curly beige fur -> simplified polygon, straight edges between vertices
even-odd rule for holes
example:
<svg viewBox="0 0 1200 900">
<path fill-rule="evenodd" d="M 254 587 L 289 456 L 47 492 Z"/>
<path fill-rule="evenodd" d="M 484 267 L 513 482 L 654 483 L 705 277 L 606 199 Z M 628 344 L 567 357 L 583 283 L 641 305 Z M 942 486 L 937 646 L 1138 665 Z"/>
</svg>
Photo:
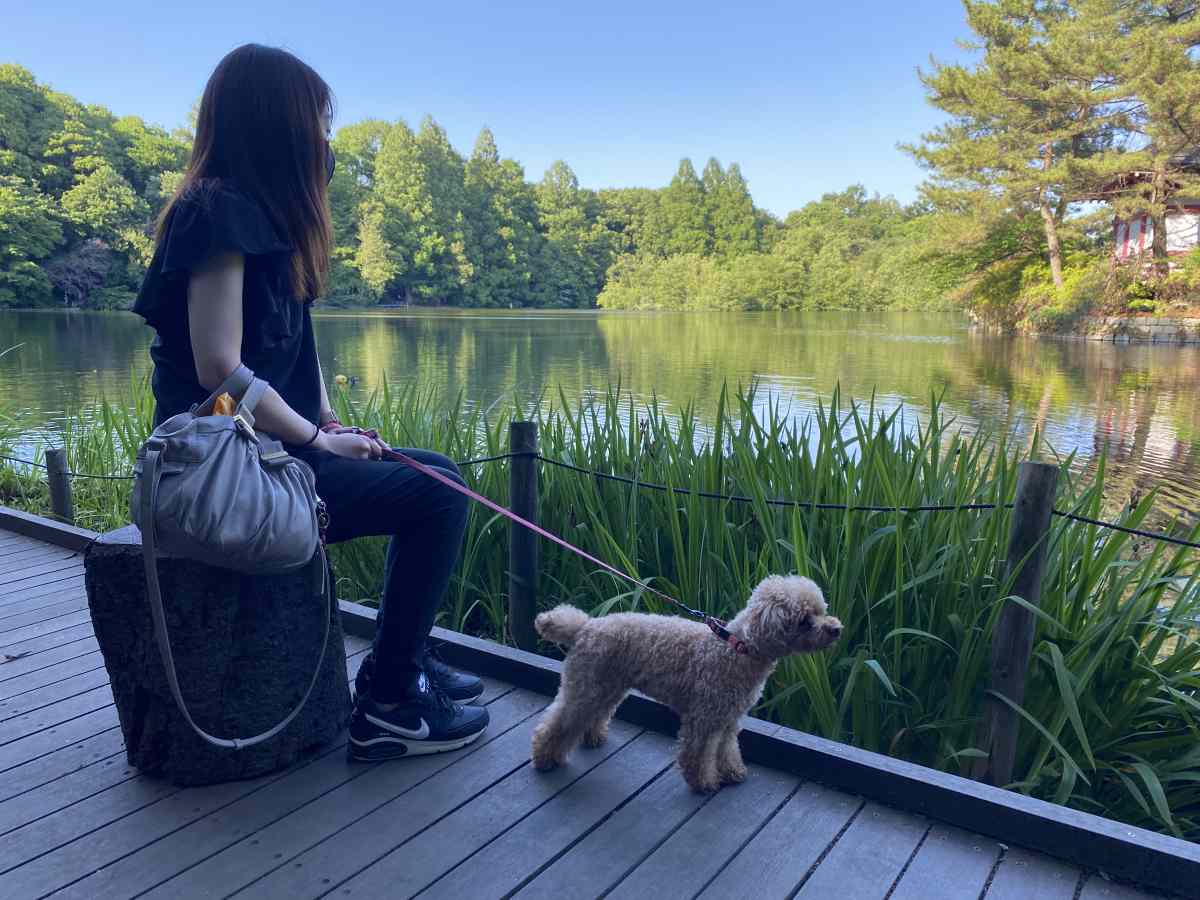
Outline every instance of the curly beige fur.
<svg viewBox="0 0 1200 900">
<path fill-rule="evenodd" d="M 717 640 L 706 625 L 670 616 L 624 613 L 595 618 L 565 604 L 538 616 L 534 626 L 544 638 L 571 648 L 564 662 L 559 692 L 532 736 L 532 762 L 538 770 L 548 770 L 562 764 L 575 745 L 598 746 L 606 740 L 609 721 L 626 693 L 633 688 L 672 707 L 681 718 L 678 763 L 690 788 L 708 794 L 723 785 L 743 781 L 746 775 L 737 740 L 740 719 L 756 703 L 778 659 L 791 654 L 820 651 L 841 636 L 842 624 L 829 614 L 820 589 L 810 579 L 794 576 L 769 576 L 755 588 L 746 607 L 728 624 L 729 631 L 746 643 L 749 653 L 739 654 L 727 643 Z"/>
</svg>

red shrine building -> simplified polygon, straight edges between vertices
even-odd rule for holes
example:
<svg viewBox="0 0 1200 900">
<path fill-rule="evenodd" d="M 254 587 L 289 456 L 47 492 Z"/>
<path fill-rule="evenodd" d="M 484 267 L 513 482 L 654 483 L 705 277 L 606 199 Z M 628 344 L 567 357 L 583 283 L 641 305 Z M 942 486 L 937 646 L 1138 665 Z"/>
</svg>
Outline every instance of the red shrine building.
<svg viewBox="0 0 1200 900">
<path fill-rule="evenodd" d="M 1165 219 L 1167 252 L 1169 257 L 1184 256 L 1200 245 L 1200 197 L 1175 196 L 1170 199 Z M 1118 261 L 1149 260 L 1152 254 L 1155 224 L 1149 215 L 1142 213 L 1123 218 L 1114 218 L 1114 254 Z M 1147 183 L 1152 176 L 1151 172 L 1132 171 L 1121 175 L 1103 188 L 1104 194 L 1110 197 L 1114 194 L 1135 190 L 1138 185 Z M 1175 168 L 1194 173 L 1200 173 L 1200 150 L 1173 161 Z"/>
</svg>

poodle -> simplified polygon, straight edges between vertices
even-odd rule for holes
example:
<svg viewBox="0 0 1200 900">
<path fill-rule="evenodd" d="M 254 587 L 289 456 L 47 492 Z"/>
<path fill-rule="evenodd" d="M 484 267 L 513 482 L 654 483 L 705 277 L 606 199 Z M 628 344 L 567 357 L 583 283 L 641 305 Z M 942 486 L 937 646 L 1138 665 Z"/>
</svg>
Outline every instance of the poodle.
<svg viewBox="0 0 1200 900">
<path fill-rule="evenodd" d="M 557 695 L 532 736 L 532 764 L 541 771 L 558 767 L 580 741 L 595 748 L 606 740 L 609 721 L 628 690 L 635 689 L 674 708 L 681 720 L 678 762 L 687 784 L 696 792 L 711 793 L 724 784 L 742 782 L 747 775 L 737 741 L 740 719 L 757 701 L 778 660 L 790 654 L 816 652 L 836 642 L 843 628 L 839 620 L 829 615 L 821 590 L 807 577 L 769 575 L 753 591 L 746 607 L 727 625 L 729 639 L 718 639 L 708 625 L 670 616 L 628 613 L 592 618 L 573 606 L 561 605 L 536 617 L 535 628 L 544 639 L 569 647 Z"/>
</svg>

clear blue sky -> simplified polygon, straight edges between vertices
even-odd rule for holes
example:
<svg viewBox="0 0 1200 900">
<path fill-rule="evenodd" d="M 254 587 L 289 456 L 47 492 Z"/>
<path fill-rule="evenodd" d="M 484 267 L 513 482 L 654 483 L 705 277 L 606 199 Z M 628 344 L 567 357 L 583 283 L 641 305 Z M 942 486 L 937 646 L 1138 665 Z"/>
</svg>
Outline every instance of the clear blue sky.
<svg viewBox="0 0 1200 900">
<path fill-rule="evenodd" d="M 960 0 L 843 0 L 839 2 L 663 2 L 659 0 L 587 2 L 382 2 L 355 0 L 176 3 L 169 0 L 7 0 L 0 22 L 0 62 L 18 62 L 58 90 L 171 128 L 182 123 L 220 55 L 248 40 L 281 45 L 299 54 L 323 74 L 337 95 L 341 123 L 376 117 L 417 122 L 428 112 L 446 128 L 454 145 L 467 154 L 481 125 L 491 126 L 502 154 L 519 160 L 533 181 L 558 157 L 567 160 L 586 187 L 664 185 L 683 156 L 690 156 L 699 170 L 710 155 L 740 163 L 757 204 L 779 214 L 855 182 L 905 201 L 913 199 L 922 172 L 895 147 L 941 121 L 926 103 L 915 70 L 933 54 L 944 60 L 963 56 L 953 41 L 966 36 Z"/>
</svg>

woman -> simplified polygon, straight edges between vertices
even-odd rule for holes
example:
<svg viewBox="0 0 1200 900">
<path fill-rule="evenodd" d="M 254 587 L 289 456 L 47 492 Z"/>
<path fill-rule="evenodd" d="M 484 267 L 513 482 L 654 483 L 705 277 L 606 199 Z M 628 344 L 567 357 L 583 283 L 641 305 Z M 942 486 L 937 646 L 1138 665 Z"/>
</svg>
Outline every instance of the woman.
<svg viewBox="0 0 1200 900">
<path fill-rule="evenodd" d="M 349 745 L 352 758 L 372 760 L 457 749 L 480 737 L 488 723 L 487 710 L 467 704 L 483 693 L 480 679 L 454 671 L 428 652 L 427 640 L 461 545 L 467 513 L 464 496 L 401 463 L 381 459 L 382 444 L 337 424 L 319 366 L 310 314 L 311 302 L 322 293 L 329 264 L 331 233 L 327 188 L 335 162 L 329 144 L 333 100 L 327 84 L 308 66 L 283 50 L 248 44 L 226 55 L 213 73 L 202 97 L 192 154 L 184 180 L 160 219 L 154 256 L 134 309 L 158 332 L 151 346 L 157 424 L 201 401 L 242 362 L 271 386 L 255 411 L 256 426 L 277 438 L 314 469 L 318 493 L 328 505 L 330 543 L 368 535 L 391 535 L 375 646 L 359 672 Z M 453 462 L 437 453 L 404 451 L 462 481 Z"/>
</svg>

